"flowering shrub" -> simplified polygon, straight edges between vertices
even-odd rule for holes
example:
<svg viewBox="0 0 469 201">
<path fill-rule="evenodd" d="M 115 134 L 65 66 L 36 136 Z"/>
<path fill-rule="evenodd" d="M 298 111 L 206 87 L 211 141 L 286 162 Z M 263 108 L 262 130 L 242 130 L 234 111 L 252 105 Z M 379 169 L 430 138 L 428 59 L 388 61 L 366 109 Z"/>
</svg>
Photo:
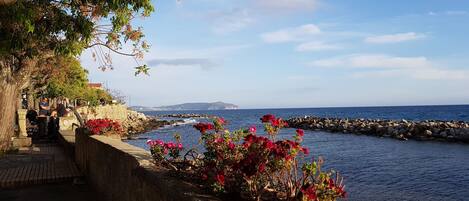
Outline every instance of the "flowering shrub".
<svg viewBox="0 0 469 201">
<path fill-rule="evenodd" d="M 275 140 L 279 130 L 289 125 L 281 119 L 269 114 L 262 117 L 267 137 L 256 135 L 257 128 L 252 126 L 247 129 L 230 132 L 222 127 L 227 123 L 222 119 L 215 119 L 213 124 L 205 123 L 200 123 L 194 126 L 200 133 L 206 150 L 200 170 L 203 179 L 217 192 L 237 192 L 247 199 L 258 200 L 270 193 L 279 199 L 292 200 L 333 200 L 345 196 L 344 187 L 339 175 L 321 171 L 322 159 L 308 163 L 303 160 L 310 153 L 308 148 L 301 146 L 304 134 L 304 130 L 298 129 L 292 140 Z M 299 168 L 299 161 L 304 162 Z M 212 129 L 215 132 L 209 133 Z"/>
<path fill-rule="evenodd" d="M 173 159 L 178 159 L 180 155 L 180 151 L 184 150 L 183 149 L 183 145 L 182 144 L 178 142 L 174 143 L 175 142 L 167 142 L 167 143 L 161 140 L 147 140 L 147 145 L 149 145 L 152 156 L 158 161 L 163 160 L 168 156 Z"/>
<path fill-rule="evenodd" d="M 88 120 L 85 124 L 86 127 L 90 130 L 91 134 L 96 135 L 110 135 L 114 134 L 121 135 L 123 134 L 123 131 L 121 125 L 116 121 L 109 119 L 105 118 L 107 119 L 94 119 Z"/>
<path fill-rule="evenodd" d="M 304 131 L 300 129 L 296 130 L 293 140 L 276 140 L 277 132 L 288 125 L 281 119 L 269 114 L 261 117 L 267 136 L 257 135 L 255 126 L 231 132 L 223 127 L 228 123 L 222 118 L 215 118 L 213 123 L 199 123 L 193 126 L 201 133 L 201 138 L 205 151 L 202 157 L 193 159 L 201 161 L 192 164 L 200 164 L 195 167 L 194 175 L 200 175 L 202 180 L 214 191 L 220 193 L 239 193 L 244 199 L 255 200 L 267 199 L 272 200 L 299 200 L 304 201 L 335 200 L 346 195 L 341 177 L 337 173 L 321 171 L 321 167 L 323 163 L 322 157 L 310 162 L 304 161 L 310 152 L 308 148 L 302 146 Z M 171 151 L 164 142 L 158 141 L 149 141 L 153 155 L 159 155 L 154 159 L 163 158 Z M 176 149 L 178 157 L 180 149 Z"/>
<path fill-rule="evenodd" d="M 271 114 L 266 114 L 268 115 L 265 115 L 260 119 L 264 125 L 264 128 L 267 134 L 274 140 L 275 140 L 275 137 L 282 128 L 287 127 L 288 127 L 288 123 L 284 121 L 284 120 L 280 118 L 276 118 L 275 116 Z"/>
</svg>

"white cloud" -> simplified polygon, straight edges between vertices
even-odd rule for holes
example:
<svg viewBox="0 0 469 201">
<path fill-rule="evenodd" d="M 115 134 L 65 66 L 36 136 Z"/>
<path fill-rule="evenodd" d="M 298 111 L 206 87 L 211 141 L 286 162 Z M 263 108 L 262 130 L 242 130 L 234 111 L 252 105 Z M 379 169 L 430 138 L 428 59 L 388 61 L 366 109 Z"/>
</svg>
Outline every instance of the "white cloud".
<svg viewBox="0 0 469 201">
<path fill-rule="evenodd" d="M 448 80 L 463 79 L 469 79 L 469 70 L 462 70 L 443 68 L 430 61 L 425 57 L 400 57 L 378 54 L 363 54 L 361 55 L 350 55 L 327 59 L 323 59 L 310 62 L 308 65 L 314 67 L 328 67 L 326 68 L 334 67 L 339 68 L 362 69 L 358 72 L 351 73 L 352 77 L 362 78 L 365 77 L 408 77 L 421 80 L 440 80 L 444 79 Z"/>
<path fill-rule="evenodd" d="M 469 14 L 469 12 L 465 11 L 446 11 L 445 14 L 450 15 L 465 15 Z"/>
<path fill-rule="evenodd" d="M 432 11 L 428 12 L 428 15 L 435 16 L 439 16 L 446 15 L 450 16 L 461 15 L 465 15 L 469 14 L 469 12 L 468 11 L 460 10 L 447 10 L 449 11 L 444 11 L 440 12 Z"/>
<path fill-rule="evenodd" d="M 356 72 L 351 74 L 352 77 L 357 78 L 381 78 L 404 77 L 408 77 L 419 80 L 465 80 L 469 79 L 469 71 L 465 70 L 452 70 L 435 68 L 431 68 L 417 69 L 405 69 L 385 70 L 381 71 L 361 72 Z"/>
<path fill-rule="evenodd" d="M 313 35 L 319 34 L 321 32 L 319 28 L 316 25 L 312 24 L 306 24 L 301 26 L 292 28 L 288 28 L 272 32 L 265 33 L 261 34 L 261 36 L 262 40 L 268 43 L 280 43 L 285 42 L 300 41 L 304 40 Z"/>
<path fill-rule="evenodd" d="M 233 10 L 221 12 L 216 12 L 209 15 L 210 19 L 215 19 L 214 24 L 212 28 L 213 31 L 218 34 L 224 34 L 234 32 L 241 30 L 249 25 L 255 21 L 250 15 L 247 9 L 233 9 Z"/>
<path fill-rule="evenodd" d="M 407 32 L 409 33 L 402 33 L 383 35 L 367 37 L 364 41 L 368 43 L 375 43 L 379 44 L 388 43 L 397 43 L 407 41 L 416 40 L 421 39 L 427 37 L 423 34 L 420 34 L 412 32 Z"/>
<path fill-rule="evenodd" d="M 203 58 L 171 58 L 173 59 L 166 58 L 162 58 L 160 59 L 156 59 L 148 60 L 147 63 L 148 65 L 157 67 L 162 66 L 170 66 L 177 67 L 181 66 L 185 67 L 190 66 L 197 66 L 205 70 L 209 70 L 217 66 L 217 64 L 213 61 L 209 59 Z"/>
<path fill-rule="evenodd" d="M 317 67 L 338 67 L 361 68 L 419 68 L 431 65 L 425 57 L 395 57 L 386 55 L 378 54 L 363 54 L 361 55 L 349 55 L 344 57 L 340 57 L 334 58 L 317 60 L 309 63 L 309 65 Z"/>
<path fill-rule="evenodd" d="M 263 8 L 279 10 L 285 11 L 286 10 L 310 10 L 316 8 L 318 4 L 318 0 L 255 0 L 256 3 Z"/>
<path fill-rule="evenodd" d="M 240 50 L 252 47 L 252 45 L 248 44 L 238 44 L 236 45 L 230 45 L 218 46 L 202 48 L 180 47 L 170 47 L 152 46 L 152 49 L 150 50 L 151 54 L 147 55 L 146 59 L 151 60 L 156 58 L 151 56 L 155 55 L 159 58 L 201 58 L 218 59 L 222 59 L 230 55 L 240 51 Z"/>
<path fill-rule="evenodd" d="M 307 43 L 303 43 L 299 44 L 296 48 L 296 51 L 302 52 L 309 51 L 318 51 L 333 50 L 342 49 L 342 46 L 335 44 L 330 44 L 322 42 L 305 42 Z"/>
<path fill-rule="evenodd" d="M 395 57 L 384 55 L 360 55 L 349 58 L 350 64 L 355 67 L 374 68 L 374 67 L 383 68 L 423 68 L 429 66 L 430 64 L 427 59 L 428 58 L 422 57 Z"/>
</svg>

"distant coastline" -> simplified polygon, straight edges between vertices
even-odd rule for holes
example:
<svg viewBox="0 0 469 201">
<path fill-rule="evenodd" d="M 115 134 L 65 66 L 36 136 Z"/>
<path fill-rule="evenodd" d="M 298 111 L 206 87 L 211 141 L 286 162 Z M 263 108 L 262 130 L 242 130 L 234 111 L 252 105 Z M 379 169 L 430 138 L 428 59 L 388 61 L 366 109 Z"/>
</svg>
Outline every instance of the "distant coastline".
<svg viewBox="0 0 469 201">
<path fill-rule="evenodd" d="M 237 105 L 229 103 L 225 103 L 220 101 L 216 102 L 208 103 L 203 102 L 197 103 L 186 103 L 174 105 L 166 106 L 155 107 L 135 106 L 131 106 L 130 109 L 137 111 L 176 111 L 197 110 L 231 110 L 240 109 Z"/>
<path fill-rule="evenodd" d="M 430 105 L 432 104 L 426 105 L 372 105 L 366 106 L 368 105 L 360 106 L 321 106 L 301 107 L 248 107 L 238 108 L 241 110 L 256 110 L 256 109 L 260 110 L 264 110 L 275 109 L 275 110 L 280 109 L 278 110 L 285 109 L 331 109 L 352 108 L 384 108 L 405 107 L 435 107 L 456 106 L 469 106 L 469 103 L 465 104 L 442 104 Z"/>
</svg>

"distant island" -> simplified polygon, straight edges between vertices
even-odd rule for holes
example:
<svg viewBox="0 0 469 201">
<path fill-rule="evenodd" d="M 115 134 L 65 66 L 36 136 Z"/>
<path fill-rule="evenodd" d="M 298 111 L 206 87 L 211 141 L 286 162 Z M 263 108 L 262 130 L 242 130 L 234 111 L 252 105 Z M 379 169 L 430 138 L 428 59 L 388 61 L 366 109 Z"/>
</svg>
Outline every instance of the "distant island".
<svg viewBox="0 0 469 201">
<path fill-rule="evenodd" d="M 218 101 L 220 102 L 206 103 L 186 103 L 174 105 L 167 106 L 153 107 L 137 106 L 133 106 L 129 107 L 133 110 L 138 111 L 170 111 L 191 110 L 227 110 L 238 109 L 238 106 L 230 103 L 226 103 L 222 102 Z"/>
</svg>

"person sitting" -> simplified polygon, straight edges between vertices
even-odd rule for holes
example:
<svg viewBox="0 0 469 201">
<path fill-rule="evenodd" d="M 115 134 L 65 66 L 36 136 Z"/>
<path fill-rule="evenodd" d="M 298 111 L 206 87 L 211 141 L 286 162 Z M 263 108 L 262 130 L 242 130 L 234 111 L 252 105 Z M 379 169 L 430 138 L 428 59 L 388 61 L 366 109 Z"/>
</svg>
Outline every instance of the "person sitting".
<svg viewBox="0 0 469 201">
<path fill-rule="evenodd" d="M 57 139 L 57 138 L 59 134 L 59 128 L 60 130 L 59 122 L 59 118 L 57 115 L 57 111 L 53 110 L 51 113 L 48 124 L 48 130 L 47 128 L 48 134 L 48 138 L 51 139 Z"/>
<path fill-rule="evenodd" d="M 59 100 L 57 106 L 57 111 L 58 117 L 62 117 L 66 116 L 68 112 L 63 100 Z"/>
<path fill-rule="evenodd" d="M 43 98 L 39 104 L 39 116 L 48 116 L 50 113 L 50 109 L 49 102 L 47 98 Z"/>
</svg>

